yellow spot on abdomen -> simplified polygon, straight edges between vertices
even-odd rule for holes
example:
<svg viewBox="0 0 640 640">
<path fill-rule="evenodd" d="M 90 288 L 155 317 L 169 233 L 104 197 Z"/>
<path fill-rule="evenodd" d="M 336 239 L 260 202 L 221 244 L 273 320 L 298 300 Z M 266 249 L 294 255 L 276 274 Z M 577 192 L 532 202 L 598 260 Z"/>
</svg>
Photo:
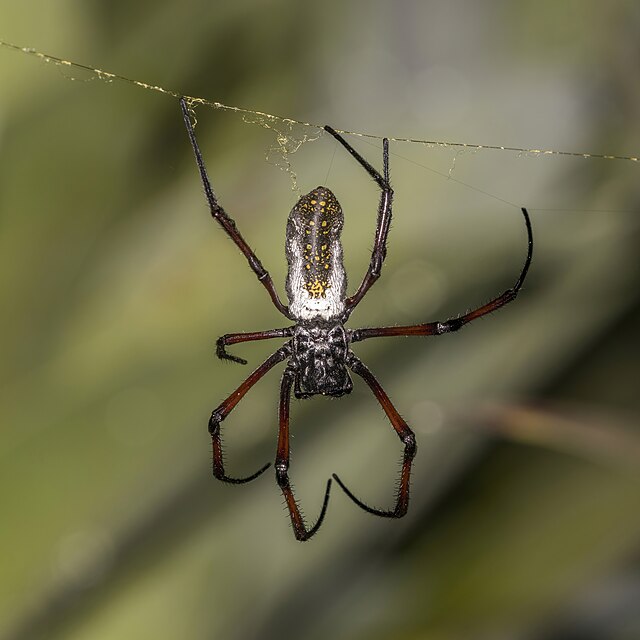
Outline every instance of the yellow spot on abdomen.
<svg viewBox="0 0 640 640">
<path fill-rule="evenodd" d="M 326 281 L 322 281 L 316 278 L 313 282 L 306 283 L 305 287 L 308 291 L 312 298 L 316 298 L 325 297 L 325 291 L 330 287 Z"/>
</svg>

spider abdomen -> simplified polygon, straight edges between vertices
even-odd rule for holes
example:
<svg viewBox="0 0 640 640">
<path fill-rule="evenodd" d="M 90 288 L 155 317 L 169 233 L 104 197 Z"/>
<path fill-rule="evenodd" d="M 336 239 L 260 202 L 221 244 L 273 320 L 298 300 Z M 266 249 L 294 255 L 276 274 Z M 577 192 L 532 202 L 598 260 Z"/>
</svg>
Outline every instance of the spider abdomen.
<svg viewBox="0 0 640 640">
<path fill-rule="evenodd" d="M 328 320 L 340 316 L 345 308 L 346 280 L 340 236 L 342 230 L 344 218 L 340 205 L 334 194 L 326 187 L 320 186 L 299 199 L 289 215 L 286 236 L 286 254 L 289 268 L 287 277 L 286 288 L 289 301 L 289 313 L 294 319 L 309 320 L 318 317 Z"/>
<path fill-rule="evenodd" d="M 315 395 L 341 396 L 350 393 L 352 389 L 352 382 L 347 370 L 346 363 L 348 352 L 348 340 L 346 332 L 342 324 L 338 322 L 333 323 L 319 320 L 297 324 L 293 336 L 291 363 L 296 373 L 294 393 L 299 398 L 305 398 Z"/>
</svg>

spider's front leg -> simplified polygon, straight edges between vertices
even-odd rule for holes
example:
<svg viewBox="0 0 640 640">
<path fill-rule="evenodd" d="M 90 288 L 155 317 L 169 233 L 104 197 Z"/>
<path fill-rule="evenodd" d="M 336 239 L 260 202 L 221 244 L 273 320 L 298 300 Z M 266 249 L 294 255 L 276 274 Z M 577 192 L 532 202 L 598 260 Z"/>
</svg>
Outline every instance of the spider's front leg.
<svg viewBox="0 0 640 640">
<path fill-rule="evenodd" d="M 227 360 L 242 364 L 247 364 L 247 360 L 230 354 L 226 351 L 226 347 L 234 344 L 251 341 L 255 341 L 273 338 L 280 338 L 291 337 L 293 334 L 293 327 L 287 327 L 287 328 L 267 330 L 266 331 L 246 333 L 226 334 L 217 339 L 216 346 L 216 354 L 218 358 Z"/>
<path fill-rule="evenodd" d="M 297 540 L 305 541 L 311 538 L 319 529 L 324 519 L 328 506 L 331 484 L 331 478 L 327 482 L 324 499 L 320 515 L 313 527 L 307 528 L 290 485 L 288 473 L 290 457 L 289 428 L 289 412 L 291 392 L 295 377 L 295 370 L 289 367 L 284 372 L 281 384 L 279 412 L 279 430 L 278 445 L 275 465 L 277 482 L 284 496 L 290 515 L 294 534 Z"/>
<path fill-rule="evenodd" d="M 234 221 L 226 212 L 218 201 L 209 179 L 201 152 L 194 131 L 186 99 L 182 97 L 180 101 L 184 122 L 195 157 L 207 201 L 213 218 L 217 221 L 247 259 L 249 266 L 268 293 L 274 305 L 285 317 L 290 318 L 288 308 L 280 299 L 270 275 L 243 237 L 237 227 Z"/>
<path fill-rule="evenodd" d="M 525 280 L 532 260 L 533 250 L 533 234 L 531 222 L 526 208 L 522 208 L 521 211 L 524 218 L 527 232 L 528 244 L 527 254 L 524 265 L 514 286 L 504 292 L 489 302 L 458 317 L 448 319 L 443 321 L 405 326 L 400 326 L 364 328 L 353 330 L 350 337 L 351 342 L 356 342 L 375 337 L 410 336 L 425 336 L 440 335 L 457 331 L 467 324 L 499 309 L 514 300 L 518 294 Z"/>
<path fill-rule="evenodd" d="M 359 499 L 351 492 L 337 475 L 333 474 L 334 478 L 351 500 L 368 513 L 382 517 L 393 518 L 401 518 L 407 513 L 409 501 L 411 468 L 417 449 L 415 435 L 394 407 L 386 393 L 375 377 L 370 371 L 354 354 L 350 352 L 348 364 L 352 371 L 362 377 L 376 397 L 404 446 L 401 474 L 396 497 L 396 504 L 392 510 L 380 510 L 371 507 Z"/>
<path fill-rule="evenodd" d="M 323 128 L 334 137 L 367 172 L 377 184 L 381 190 L 374 243 L 369 267 L 356 293 L 345 300 L 346 312 L 346 318 L 352 312 L 370 288 L 380 276 L 383 262 L 386 256 L 386 247 L 392 215 L 392 202 L 394 193 L 390 183 L 389 174 L 389 142 L 388 138 L 383 138 L 383 171 L 382 175 L 365 159 L 338 133 L 331 127 L 327 125 Z"/>
<path fill-rule="evenodd" d="M 288 342 L 266 360 L 223 402 L 212 412 L 209 422 L 209 432 L 212 439 L 213 463 L 213 475 L 221 481 L 234 484 L 241 484 L 253 480 L 262 474 L 270 465 L 270 462 L 250 476 L 243 478 L 233 478 L 227 475 L 224 468 L 222 444 L 220 432 L 220 424 L 236 406 L 248 391 L 269 371 L 277 364 L 290 356 L 290 348 Z"/>
</svg>

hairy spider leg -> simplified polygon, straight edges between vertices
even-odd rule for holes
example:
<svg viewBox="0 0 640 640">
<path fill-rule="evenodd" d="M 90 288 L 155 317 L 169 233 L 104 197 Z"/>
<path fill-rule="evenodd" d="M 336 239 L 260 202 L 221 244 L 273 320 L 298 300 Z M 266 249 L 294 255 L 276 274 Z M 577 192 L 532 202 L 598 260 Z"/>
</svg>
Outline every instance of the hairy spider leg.
<svg viewBox="0 0 640 640">
<path fill-rule="evenodd" d="M 340 142 L 343 146 L 368 173 L 381 189 L 374 243 L 369 267 L 356 293 L 345 300 L 346 318 L 350 315 L 370 288 L 380 276 L 383 262 L 386 256 L 386 247 L 392 215 L 393 190 L 389 180 L 389 142 L 387 138 L 383 138 L 383 176 L 366 160 L 338 133 L 330 125 L 325 125 L 324 129 Z"/>
<path fill-rule="evenodd" d="M 456 331 L 470 322 L 497 310 L 515 299 L 524 282 L 531 263 L 533 252 L 533 233 L 529 215 L 526 209 L 521 209 L 525 221 L 528 238 L 528 247 L 526 259 L 518 279 L 513 287 L 507 290 L 489 302 L 461 316 L 443 321 L 405 326 L 366 328 L 354 330 L 351 334 L 351 342 L 356 342 L 375 337 L 406 336 L 423 336 L 440 335 Z"/>
<path fill-rule="evenodd" d="M 281 383 L 279 411 L 279 430 L 277 452 L 275 466 L 277 482 L 283 493 L 290 515 L 295 538 L 300 541 L 305 541 L 311 538 L 319 529 L 324 519 L 328 507 L 331 485 L 331 478 L 327 482 L 322 508 L 315 525 L 308 530 L 299 508 L 289 481 L 288 471 L 290 460 L 289 425 L 289 413 L 291 392 L 296 373 L 292 368 L 286 367 Z"/>
<path fill-rule="evenodd" d="M 289 342 L 287 343 L 268 358 L 254 371 L 250 374 L 235 391 L 212 412 L 209 422 L 209 432 L 212 438 L 213 464 L 213 475 L 221 481 L 234 484 L 240 484 L 252 481 L 262 474 L 270 466 L 270 462 L 250 476 L 243 478 L 233 478 L 227 475 L 224 468 L 222 445 L 220 433 L 220 424 L 236 406 L 248 391 L 268 372 L 276 365 L 290 356 Z"/>
<path fill-rule="evenodd" d="M 271 277 L 260 261 L 241 235 L 233 220 L 218 202 L 210 182 L 200 150 L 198 145 L 185 98 L 181 98 L 180 103 L 186 128 L 195 156 L 205 193 L 210 209 L 212 217 L 218 222 L 244 255 L 248 262 L 250 267 L 269 294 L 274 305 L 285 317 L 289 317 L 288 308 L 281 302 Z"/>
<path fill-rule="evenodd" d="M 247 360 L 230 354 L 226 350 L 226 346 L 228 346 L 243 342 L 263 340 L 267 339 L 291 337 L 293 334 L 293 327 L 286 327 L 286 328 L 267 330 L 258 332 L 227 334 L 221 336 L 216 343 L 216 354 L 218 358 L 235 362 L 243 365 L 247 364 Z"/>
<path fill-rule="evenodd" d="M 348 364 L 352 371 L 362 377 L 374 394 L 384 411 L 404 446 L 401 474 L 396 497 L 396 504 L 392 510 L 381 510 L 371 507 L 359 499 L 353 494 L 335 473 L 333 477 L 350 499 L 365 511 L 377 516 L 391 518 L 401 518 L 407 513 L 409 501 L 411 466 L 417 450 L 415 435 L 393 405 L 383 388 L 371 372 L 354 354 L 350 354 L 350 358 Z"/>
</svg>

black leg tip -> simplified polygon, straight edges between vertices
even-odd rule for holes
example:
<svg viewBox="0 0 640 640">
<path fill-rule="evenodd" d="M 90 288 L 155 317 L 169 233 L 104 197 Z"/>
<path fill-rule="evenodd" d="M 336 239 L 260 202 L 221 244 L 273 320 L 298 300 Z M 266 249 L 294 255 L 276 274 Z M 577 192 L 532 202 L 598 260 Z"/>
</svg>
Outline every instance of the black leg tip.
<svg viewBox="0 0 640 640">
<path fill-rule="evenodd" d="M 214 476 L 219 480 L 226 483 L 231 484 L 244 484 L 250 482 L 254 480 L 264 473 L 271 465 L 271 463 L 267 463 L 260 469 L 256 472 L 250 476 L 242 478 L 234 478 L 226 475 L 222 475 L 216 474 L 214 469 Z"/>
<path fill-rule="evenodd" d="M 314 526 L 307 531 L 305 527 L 303 530 L 298 530 L 294 528 L 294 534 L 297 540 L 301 542 L 307 541 L 317 533 L 323 523 L 327 511 L 332 483 L 332 479 L 328 479 L 327 481 L 324 499 L 320 514 Z"/>
</svg>

